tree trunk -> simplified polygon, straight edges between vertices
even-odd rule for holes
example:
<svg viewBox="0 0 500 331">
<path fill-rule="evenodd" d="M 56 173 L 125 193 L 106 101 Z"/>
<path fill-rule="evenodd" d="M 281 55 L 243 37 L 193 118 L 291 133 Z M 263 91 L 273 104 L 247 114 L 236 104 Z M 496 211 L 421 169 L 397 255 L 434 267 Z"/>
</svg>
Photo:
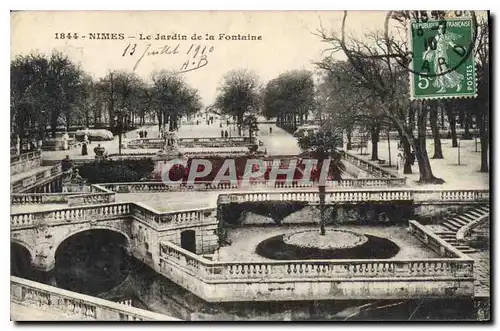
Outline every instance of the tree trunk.
<svg viewBox="0 0 500 331">
<path fill-rule="evenodd" d="M 440 134 L 438 124 L 438 109 L 434 107 L 430 110 L 429 119 L 431 128 L 434 140 L 434 154 L 432 158 L 435 159 L 443 159 L 442 146 L 441 147 Z"/>
<path fill-rule="evenodd" d="M 477 123 L 479 127 L 480 142 L 481 150 L 481 163 L 480 172 L 484 173 L 489 172 L 488 155 L 489 140 L 488 119 L 487 115 L 484 110 L 477 116 Z"/>
<path fill-rule="evenodd" d="M 418 134 L 416 139 L 414 139 L 413 145 L 415 153 L 415 156 L 417 160 L 420 174 L 419 183 L 443 184 L 444 180 L 433 175 L 432 170 L 426 148 L 426 120 L 427 110 L 423 106 L 421 101 L 419 105 L 418 118 L 417 128 L 418 130 Z"/>
<path fill-rule="evenodd" d="M 242 128 L 243 116 L 242 114 L 238 114 L 237 119 L 238 128 L 238 132 L 239 136 L 242 136 Z"/>
<path fill-rule="evenodd" d="M 326 232 L 325 227 L 325 203 L 326 191 L 326 187 L 320 183 L 319 188 L 319 193 L 320 213 L 320 234 L 324 236 Z"/>
<path fill-rule="evenodd" d="M 390 168 L 392 166 L 391 155 L 391 150 L 390 137 L 390 133 L 389 129 L 387 129 L 386 134 L 387 141 L 388 145 L 388 164 Z"/>
<path fill-rule="evenodd" d="M 470 131 L 471 121 L 472 117 L 469 110 L 465 112 L 464 127 L 464 133 L 462 137 L 462 139 L 467 140 L 469 140 L 473 138 L 473 137 Z"/>
<path fill-rule="evenodd" d="M 445 130 L 445 122 L 444 107 L 440 107 L 440 113 L 441 129 Z"/>
<path fill-rule="evenodd" d="M 410 143 L 407 138 L 404 135 L 401 140 L 404 152 L 405 160 L 405 162 L 403 172 L 405 174 L 412 174 L 412 163 L 410 158 L 411 154 L 411 147 Z"/>
<path fill-rule="evenodd" d="M 162 122 L 163 116 L 162 112 L 158 111 L 157 112 L 158 123 L 159 131 L 161 132 L 163 121 Z"/>
<path fill-rule="evenodd" d="M 372 149 L 372 153 L 371 160 L 373 161 L 377 161 L 378 159 L 378 145 L 380 129 L 380 127 L 377 122 L 376 124 L 372 125 L 371 128 L 371 135 Z"/>
<path fill-rule="evenodd" d="M 446 110 L 449 123 L 450 127 L 451 136 L 452 142 L 452 147 L 458 147 L 458 144 L 456 130 L 456 118 L 454 114 L 454 112 L 450 104 L 449 104 Z"/>
</svg>

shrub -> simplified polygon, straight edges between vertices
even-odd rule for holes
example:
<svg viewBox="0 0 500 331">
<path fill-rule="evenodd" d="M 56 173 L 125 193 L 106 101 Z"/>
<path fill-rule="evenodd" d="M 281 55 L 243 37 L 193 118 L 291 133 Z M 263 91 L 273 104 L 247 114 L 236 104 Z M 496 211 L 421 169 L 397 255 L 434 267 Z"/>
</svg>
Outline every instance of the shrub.
<svg viewBox="0 0 500 331">
<path fill-rule="evenodd" d="M 91 184 L 97 183 L 116 182 L 136 182 L 148 176 L 154 170 L 154 162 L 150 159 L 144 159 L 142 160 L 110 161 L 98 162 L 83 165 L 79 167 L 79 174 Z"/>
</svg>

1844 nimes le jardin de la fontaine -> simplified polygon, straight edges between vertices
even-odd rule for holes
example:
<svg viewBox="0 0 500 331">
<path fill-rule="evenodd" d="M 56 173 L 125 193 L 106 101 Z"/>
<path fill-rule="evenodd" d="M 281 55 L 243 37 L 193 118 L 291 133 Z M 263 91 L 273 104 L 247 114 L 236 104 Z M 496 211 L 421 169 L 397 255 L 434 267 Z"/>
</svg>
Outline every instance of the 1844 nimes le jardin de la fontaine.
<svg viewBox="0 0 500 331">
<path fill-rule="evenodd" d="M 15 321 L 439 321 L 490 321 L 490 103 L 489 13 L 485 11 L 418 11 L 129 12 L 66 12 L 20 11 L 11 13 L 10 178 L 11 319 Z"/>
</svg>

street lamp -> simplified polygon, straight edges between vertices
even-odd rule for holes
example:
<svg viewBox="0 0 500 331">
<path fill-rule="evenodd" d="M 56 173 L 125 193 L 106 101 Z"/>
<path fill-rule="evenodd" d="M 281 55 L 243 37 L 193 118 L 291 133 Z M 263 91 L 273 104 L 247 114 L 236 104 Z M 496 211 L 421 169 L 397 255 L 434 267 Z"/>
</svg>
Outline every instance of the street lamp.
<svg viewBox="0 0 500 331">
<path fill-rule="evenodd" d="M 458 150 L 458 164 L 460 167 L 461 162 L 460 164 L 460 138 L 457 138 Z"/>
</svg>

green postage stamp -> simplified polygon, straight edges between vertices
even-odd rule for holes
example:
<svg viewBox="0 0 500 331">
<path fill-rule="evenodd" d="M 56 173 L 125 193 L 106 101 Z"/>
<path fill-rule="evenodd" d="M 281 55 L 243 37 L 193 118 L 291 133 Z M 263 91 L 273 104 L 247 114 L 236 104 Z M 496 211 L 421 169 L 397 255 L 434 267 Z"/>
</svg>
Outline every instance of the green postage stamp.
<svg viewBox="0 0 500 331">
<path fill-rule="evenodd" d="M 413 54 L 410 70 L 410 90 L 412 99 L 425 99 L 463 97 L 475 97 L 477 93 L 475 64 L 474 57 L 475 36 L 472 18 L 437 19 L 424 22 L 411 21 L 409 37 L 411 50 Z"/>
</svg>

